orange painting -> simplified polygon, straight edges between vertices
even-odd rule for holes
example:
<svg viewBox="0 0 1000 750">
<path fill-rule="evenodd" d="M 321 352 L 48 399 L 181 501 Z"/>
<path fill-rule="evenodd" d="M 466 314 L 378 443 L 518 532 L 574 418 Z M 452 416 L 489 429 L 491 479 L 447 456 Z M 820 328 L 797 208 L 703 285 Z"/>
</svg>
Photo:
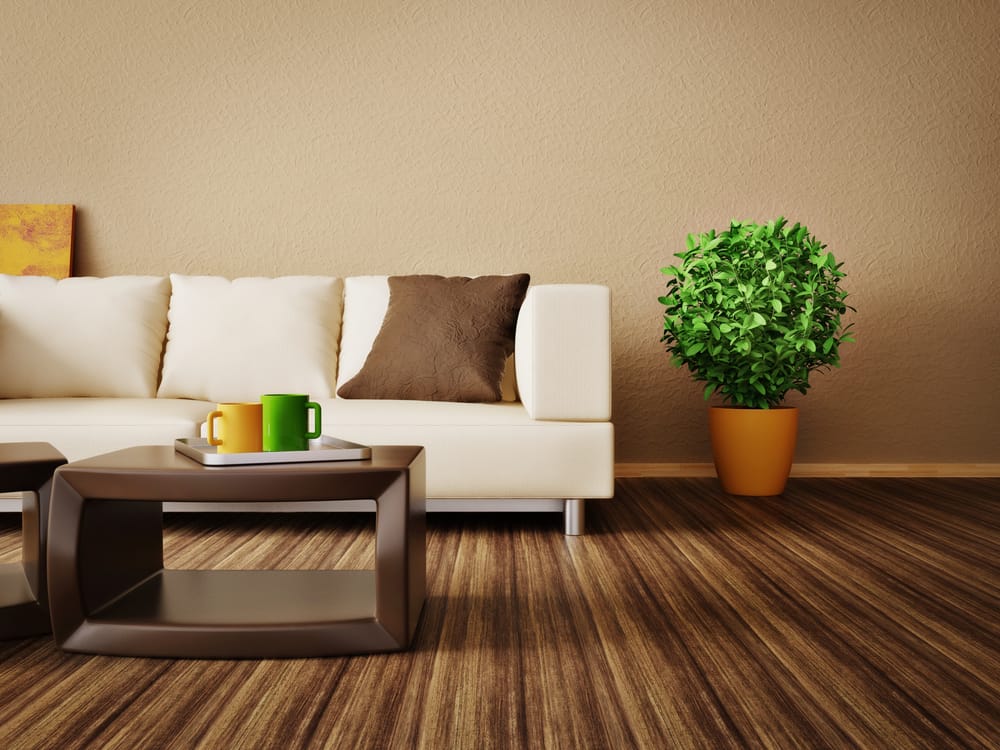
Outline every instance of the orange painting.
<svg viewBox="0 0 1000 750">
<path fill-rule="evenodd" d="M 29 275 L 50 276 L 58 279 L 67 278 L 71 273 L 74 205 L 0 205 L 0 273 L 12 275 Z"/>
</svg>

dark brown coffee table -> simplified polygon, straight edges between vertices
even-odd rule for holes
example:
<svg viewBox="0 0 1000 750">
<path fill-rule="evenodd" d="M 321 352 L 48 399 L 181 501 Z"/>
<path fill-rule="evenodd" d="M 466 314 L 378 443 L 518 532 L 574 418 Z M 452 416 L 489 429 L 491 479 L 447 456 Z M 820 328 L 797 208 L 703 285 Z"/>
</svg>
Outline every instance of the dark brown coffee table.
<svg viewBox="0 0 1000 750">
<path fill-rule="evenodd" d="M 51 480 L 56 468 L 66 463 L 66 459 L 51 444 L 40 442 L 0 444 L 0 492 L 23 492 L 22 511 L 22 542 L 21 563 L 0 564 L 0 639 L 21 638 L 50 632 L 45 563 L 46 534 Z"/>
<path fill-rule="evenodd" d="M 371 460 L 240 466 L 205 466 L 165 445 L 132 448 L 69 464 L 57 470 L 53 485 L 48 552 L 50 609 L 56 645 L 67 651 L 134 656 L 209 658 L 257 658 L 320 656 L 400 650 L 411 644 L 425 598 L 425 461 L 423 448 L 410 446 L 374 446 Z M 343 570 L 176 570 L 163 568 L 162 502 L 300 502 L 370 499 L 376 500 L 376 570 L 353 571 Z"/>
</svg>

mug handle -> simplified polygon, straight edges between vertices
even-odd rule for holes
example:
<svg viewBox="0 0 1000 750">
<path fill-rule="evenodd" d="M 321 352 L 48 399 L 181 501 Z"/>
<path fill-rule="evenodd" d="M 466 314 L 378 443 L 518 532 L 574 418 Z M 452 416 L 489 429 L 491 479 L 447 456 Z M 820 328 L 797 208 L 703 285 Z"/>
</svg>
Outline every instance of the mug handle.
<svg viewBox="0 0 1000 750">
<path fill-rule="evenodd" d="M 322 430 L 321 415 L 322 414 L 320 405 L 318 403 L 309 401 L 306 405 L 307 410 L 312 409 L 314 413 L 314 430 L 311 432 L 307 432 L 306 437 L 310 439 L 315 439 L 321 437 Z"/>
<path fill-rule="evenodd" d="M 207 433 L 208 443 L 214 446 L 218 446 L 222 445 L 222 440 L 216 438 L 214 431 L 214 419 L 223 417 L 223 412 L 220 410 L 215 410 L 210 412 L 207 418 Z"/>
</svg>

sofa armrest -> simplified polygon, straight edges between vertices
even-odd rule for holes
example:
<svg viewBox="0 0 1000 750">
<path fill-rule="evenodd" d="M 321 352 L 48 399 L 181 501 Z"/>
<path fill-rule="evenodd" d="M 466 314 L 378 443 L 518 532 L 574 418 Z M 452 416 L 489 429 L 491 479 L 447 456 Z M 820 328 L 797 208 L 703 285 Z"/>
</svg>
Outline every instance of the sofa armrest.
<svg viewBox="0 0 1000 750">
<path fill-rule="evenodd" d="M 559 284 L 533 286 L 529 288 L 519 314 L 516 330 L 514 357 L 518 390 L 523 404 L 532 418 L 542 420 L 609 421 L 611 411 L 610 289 L 604 285 Z"/>
</svg>

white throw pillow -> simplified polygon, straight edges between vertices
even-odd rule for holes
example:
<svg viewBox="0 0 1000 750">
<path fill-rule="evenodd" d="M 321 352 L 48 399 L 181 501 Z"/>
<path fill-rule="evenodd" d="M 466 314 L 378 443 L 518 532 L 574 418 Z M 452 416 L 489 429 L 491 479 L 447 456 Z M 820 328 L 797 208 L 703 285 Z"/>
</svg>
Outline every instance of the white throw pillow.
<svg viewBox="0 0 1000 750">
<path fill-rule="evenodd" d="M 344 306 L 336 388 L 338 389 L 357 375 L 361 370 L 380 330 L 388 308 L 390 293 L 388 276 L 357 276 L 344 279 Z M 518 400 L 512 354 L 506 364 L 501 385 L 501 395 L 503 401 L 514 401 Z"/>
<path fill-rule="evenodd" d="M 387 311 L 390 295 L 388 281 L 388 276 L 357 276 L 344 279 L 344 307 L 339 358 L 339 368 L 336 384 L 338 389 L 360 372 L 378 334 Z"/>
<path fill-rule="evenodd" d="M 150 276 L 84 277 L 57 280 L 49 277 L 0 275 L 0 398 L 91 397 L 154 397 L 166 323 L 169 286 L 167 278 Z"/>
<path fill-rule="evenodd" d="M 322 276 L 252 277 L 230 280 L 220 277 L 171 275 L 172 291 L 168 313 L 169 323 L 161 384 L 158 393 L 160 397 L 201 399 L 211 401 L 255 401 L 265 393 L 304 393 L 315 399 L 333 397 L 342 301 L 340 279 Z"/>
</svg>

